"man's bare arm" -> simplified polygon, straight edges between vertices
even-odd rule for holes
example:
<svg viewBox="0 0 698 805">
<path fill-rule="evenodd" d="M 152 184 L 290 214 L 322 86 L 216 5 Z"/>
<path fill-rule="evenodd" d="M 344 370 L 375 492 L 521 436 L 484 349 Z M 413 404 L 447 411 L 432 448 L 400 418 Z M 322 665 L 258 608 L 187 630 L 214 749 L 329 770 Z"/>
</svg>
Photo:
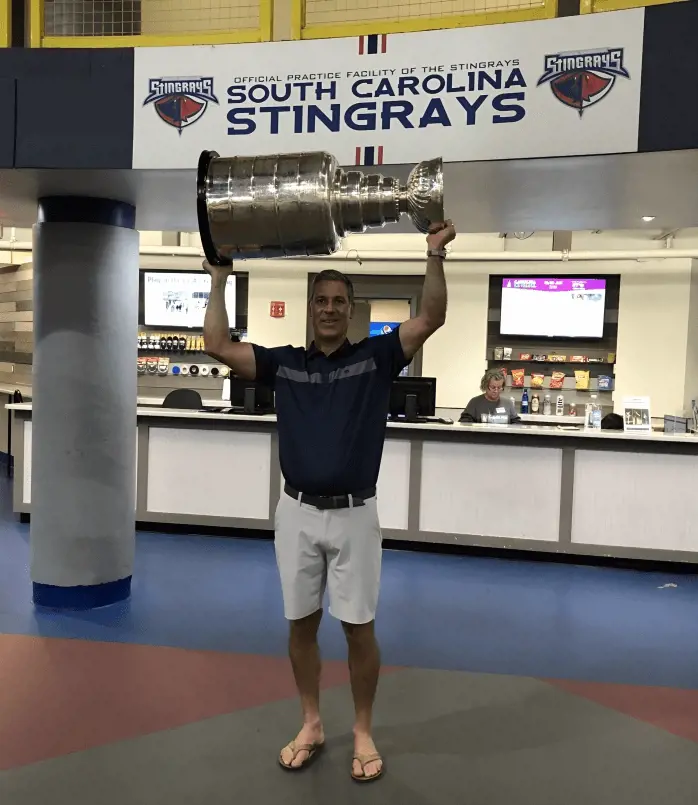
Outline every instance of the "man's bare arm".
<svg viewBox="0 0 698 805">
<path fill-rule="evenodd" d="M 203 332 L 204 338 L 204 347 L 207 354 L 226 365 L 237 375 L 247 380 L 256 380 L 256 362 L 252 344 L 231 341 L 228 316 L 225 305 L 225 289 L 228 276 L 232 273 L 232 268 L 212 266 L 204 261 L 204 268 L 211 276 L 211 289 L 205 316 Z"/>
<path fill-rule="evenodd" d="M 428 256 L 420 310 L 417 316 L 400 325 L 399 332 L 401 345 L 406 358 L 410 361 L 429 337 L 445 323 L 447 306 L 447 291 L 443 259 L 436 256 Z M 447 244 L 455 238 L 455 230 L 451 222 L 433 225 L 427 238 L 428 249 L 443 250 Z"/>
</svg>

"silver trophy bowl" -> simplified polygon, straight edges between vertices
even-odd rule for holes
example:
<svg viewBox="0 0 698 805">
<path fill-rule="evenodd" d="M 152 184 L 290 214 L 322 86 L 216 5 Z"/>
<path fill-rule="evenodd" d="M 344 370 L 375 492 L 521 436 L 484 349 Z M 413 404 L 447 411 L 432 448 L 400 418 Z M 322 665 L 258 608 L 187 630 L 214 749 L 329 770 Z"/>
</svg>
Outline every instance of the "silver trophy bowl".
<svg viewBox="0 0 698 805">
<path fill-rule="evenodd" d="M 203 151 L 199 160 L 197 179 L 197 211 L 200 234 L 207 261 L 215 265 L 230 265 L 234 259 L 293 257 L 332 254 L 340 248 L 342 236 L 398 221 L 402 213 L 407 214 L 418 231 L 426 233 L 431 223 L 444 221 L 442 160 L 438 158 L 420 163 L 413 168 L 404 187 L 396 178 L 342 169 L 333 156 L 325 152 L 309 152 L 263 156 L 221 158 L 215 151 Z"/>
</svg>

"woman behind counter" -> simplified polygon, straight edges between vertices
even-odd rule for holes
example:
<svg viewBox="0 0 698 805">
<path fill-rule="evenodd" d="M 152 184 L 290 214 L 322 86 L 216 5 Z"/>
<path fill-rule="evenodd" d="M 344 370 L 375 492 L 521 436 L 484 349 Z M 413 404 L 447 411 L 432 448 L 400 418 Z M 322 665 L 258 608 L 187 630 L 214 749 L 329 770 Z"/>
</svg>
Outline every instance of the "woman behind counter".
<svg viewBox="0 0 698 805">
<path fill-rule="evenodd" d="M 516 424 L 521 422 L 513 401 L 500 398 L 505 384 L 505 375 L 500 369 L 489 369 L 484 373 L 480 386 L 483 394 L 472 398 L 461 415 L 460 422 L 469 423 L 480 423 L 484 421 L 493 424 Z"/>
</svg>

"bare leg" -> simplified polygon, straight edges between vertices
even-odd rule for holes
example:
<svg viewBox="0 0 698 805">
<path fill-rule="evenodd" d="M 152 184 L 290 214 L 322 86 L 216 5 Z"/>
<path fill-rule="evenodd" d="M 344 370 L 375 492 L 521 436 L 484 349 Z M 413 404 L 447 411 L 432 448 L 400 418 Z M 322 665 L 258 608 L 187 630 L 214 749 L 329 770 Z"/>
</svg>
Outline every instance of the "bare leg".
<svg viewBox="0 0 698 805">
<path fill-rule="evenodd" d="M 359 625 L 342 623 L 347 638 L 351 686 L 355 709 L 354 742 L 354 750 L 356 754 L 367 755 L 374 754 L 376 749 L 372 736 L 372 719 L 373 705 L 377 688 L 380 668 L 380 653 L 374 631 L 374 622 Z M 366 777 L 372 777 L 380 772 L 382 765 L 381 760 L 366 764 L 363 772 Z M 355 774 L 360 776 L 362 772 L 361 765 L 354 760 L 353 769 Z"/>
<path fill-rule="evenodd" d="M 290 622 L 289 653 L 296 684 L 300 697 L 303 716 L 303 726 L 295 740 L 295 744 L 310 744 L 324 742 L 324 735 L 319 708 L 319 692 L 321 664 L 317 635 L 322 616 L 322 609 L 303 619 Z M 281 757 L 282 761 L 295 767 L 302 765 L 308 759 L 308 752 L 302 751 L 293 759 L 293 751 L 287 747 L 282 750 Z"/>
</svg>

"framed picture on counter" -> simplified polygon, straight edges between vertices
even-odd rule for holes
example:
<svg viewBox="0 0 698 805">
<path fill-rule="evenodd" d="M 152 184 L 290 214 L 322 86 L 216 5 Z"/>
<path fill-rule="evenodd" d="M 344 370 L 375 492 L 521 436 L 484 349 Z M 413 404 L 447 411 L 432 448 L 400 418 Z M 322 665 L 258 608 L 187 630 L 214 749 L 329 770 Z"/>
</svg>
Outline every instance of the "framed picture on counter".
<svg viewBox="0 0 698 805">
<path fill-rule="evenodd" d="M 623 410 L 624 430 L 630 432 L 651 432 L 650 397 L 623 397 Z"/>
</svg>

